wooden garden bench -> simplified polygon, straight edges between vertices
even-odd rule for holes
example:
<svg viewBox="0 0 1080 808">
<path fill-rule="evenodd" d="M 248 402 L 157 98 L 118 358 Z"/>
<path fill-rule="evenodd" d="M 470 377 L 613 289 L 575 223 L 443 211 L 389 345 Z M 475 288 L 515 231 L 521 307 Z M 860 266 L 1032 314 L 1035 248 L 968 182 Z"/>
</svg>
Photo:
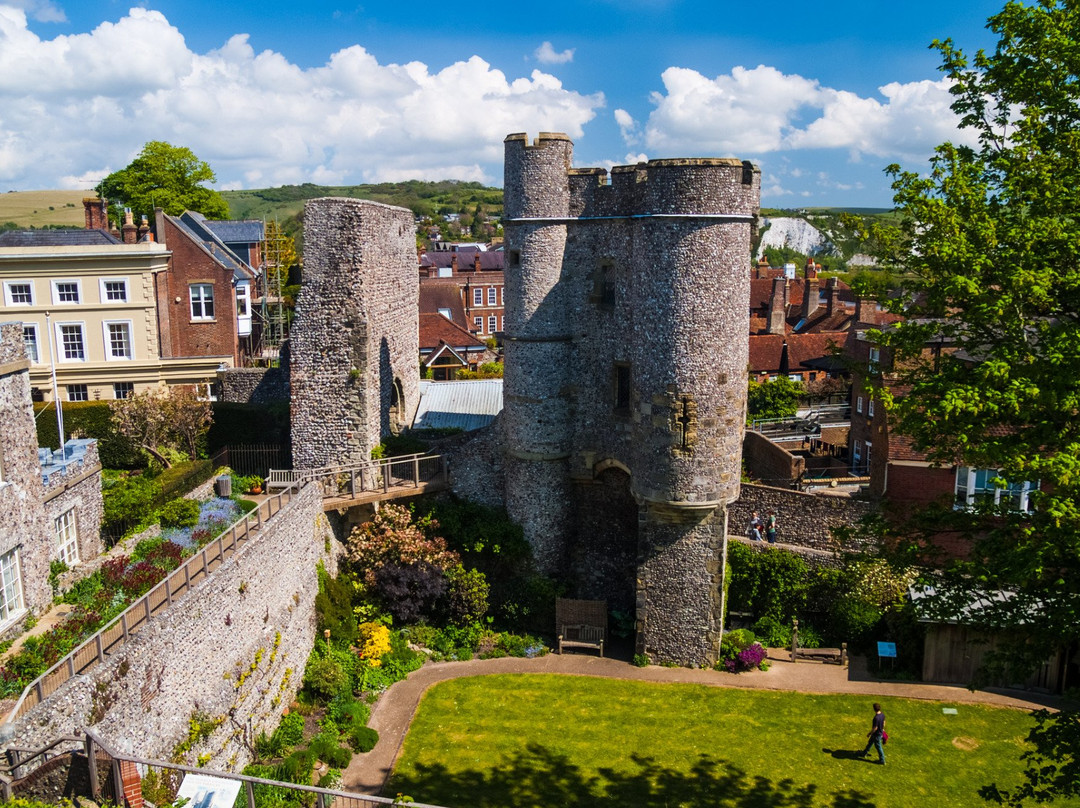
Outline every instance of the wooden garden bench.
<svg viewBox="0 0 1080 808">
<path fill-rule="evenodd" d="M 807 648 L 796 646 L 793 650 L 792 661 L 799 659 L 804 659 L 833 664 L 844 665 L 847 661 L 847 646 L 844 642 L 840 648 Z"/>
<path fill-rule="evenodd" d="M 606 601 L 583 600 L 558 598 L 556 604 L 556 629 L 558 654 L 562 654 L 564 648 L 574 648 L 597 649 L 602 658 L 604 643 L 606 639 L 607 613 Z"/>
</svg>

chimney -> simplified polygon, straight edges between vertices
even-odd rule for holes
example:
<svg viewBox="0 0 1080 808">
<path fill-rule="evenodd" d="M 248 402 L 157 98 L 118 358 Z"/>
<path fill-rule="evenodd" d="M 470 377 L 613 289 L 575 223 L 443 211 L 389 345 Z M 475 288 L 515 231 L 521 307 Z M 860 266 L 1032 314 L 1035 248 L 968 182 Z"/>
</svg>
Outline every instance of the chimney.
<svg viewBox="0 0 1080 808">
<path fill-rule="evenodd" d="M 804 285 L 804 290 L 802 312 L 802 319 L 807 320 L 816 312 L 819 307 L 819 282 L 816 273 L 808 268 L 808 273 Z"/>
<path fill-rule="evenodd" d="M 764 256 L 757 261 L 755 278 L 759 279 L 768 277 L 769 273 L 769 262 Z"/>
<path fill-rule="evenodd" d="M 779 360 L 778 375 L 784 377 L 790 376 L 790 364 L 789 349 L 787 341 L 784 339 Z"/>
<path fill-rule="evenodd" d="M 83 198 L 85 221 L 85 229 L 91 230 L 95 229 L 108 230 L 107 201 L 104 199 L 96 197 L 90 198 Z"/>
<path fill-rule="evenodd" d="M 147 215 L 142 215 L 140 224 L 138 230 L 138 240 L 141 241 L 146 240 L 146 237 L 150 230 Z"/>
<path fill-rule="evenodd" d="M 817 278 L 818 274 L 818 266 L 812 258 L 808 258 L 804 273 L 806 279 Z"/>
<path fill-rule="evenodd" d="M 133 214 L 130 208 L 125 208 L 124 213 L 124 222 L 122 226 L 122 241 L 126 244 L 134 244 L 137 239 L 137 229 L 133 219 Z"/>
<path fill-rule="evenodd" d="M 782 277 L 773 279 L 773 286 L 768 309 L 768 322 L 767 333 L 783 335 L 785 331 L 786 317 L 786 279 Z"/>
<path fill-rule="evenodd" d="M 479 272 L 481 271 L 481 265 L 480 252 L 476 251 L 474 255 L 474 271 Z"/>
<path fill-rule="evenodd" d="M 162 208 L 156 206 L 154 211 L 155 221 L 155 236 L 157 243 L 166 244 L 165 231 L 165 216 Z"/>
<path fill-rule="evenodd" d="M 835 312 L 839 312 L 841 305 L 839 298 L 839 291 L 837 277 L 831 277 L 826 280 L 827 302 L 827 314 L 831 315 Z"/>
<path fill-rule="evenodd" d="M 451 265 L 451 270 L 453 275 L 457 275 L 459 271 L 458 256 L 456 249 L 452 254 Z"/>
<path fill-rule="evenodd" d="M 859 323 L 876 324 L 876 309 L 873 301 L 867 300 L 857 295 L 855 305 L 854 322 Z"/>
</svg>

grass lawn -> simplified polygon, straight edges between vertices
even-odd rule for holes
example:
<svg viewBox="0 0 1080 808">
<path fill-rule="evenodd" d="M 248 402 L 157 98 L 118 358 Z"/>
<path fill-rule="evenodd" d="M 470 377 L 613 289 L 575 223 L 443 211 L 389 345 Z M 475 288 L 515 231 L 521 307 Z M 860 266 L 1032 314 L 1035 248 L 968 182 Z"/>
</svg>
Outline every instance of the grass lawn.
<svg viewBox="0 0 1080 808">
<path fill-rule="evenodd" d="M 552 675 L 501 675 L 464 678 L 438 684 L 425 695 L 405 740 L 402 753 L 386 794 L 404 793 L 416 801 L 459 808 L 544 806 L 679 806 L 889 808 L 904 806 L 980 806 L 979 787 L 995 781 L 1003 787 L 1019 779 L 1019 756 L 1032 721 L 1024 712 L 979 706 L 881 698 L 890 737 L 885 767 L 858 758 L 871 722 L 873 697 L 783 693 Z M 955 706 L 959 715 L 944 715 L 944 706 Z"/>
</svg>

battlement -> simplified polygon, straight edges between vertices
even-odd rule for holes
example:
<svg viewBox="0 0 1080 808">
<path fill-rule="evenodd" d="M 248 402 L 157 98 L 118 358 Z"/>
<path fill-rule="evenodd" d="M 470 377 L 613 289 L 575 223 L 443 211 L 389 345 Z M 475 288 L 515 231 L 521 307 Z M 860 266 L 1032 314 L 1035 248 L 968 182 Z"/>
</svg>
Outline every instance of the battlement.
<svg viewBox="0 0 1080 808">
<path fill-rule="evenodd" d="M 38 448 L 38 458 L 41 465 L 42 480 L 47 493 L 59 488 L 65 483 L 81 478 L 85 474 L 100 468 L 96 439 L 69 439 L 61 449 L 53 450 L 42 447 Z"/>
<path fill-rule="evenodd" d="M 602 168 L 570 168 L 573 143 L 564 133 L 543 133 L 530 144 L 525 133 L 506 137 L 506 166 L 505 185 L 508 203 L 507 218 L 539 218 L 563 215 L 575 219 L 661 216 L 750 218 L 757 215 L 760 184 L 760 170 L 750 162 L 731 158 L 666 158 L 630 165 L 613 167 L 610 172 Z M 566 214 L 552 213 L 562 209 L 565 192 L 569 197 Z M 560 162 L 565 162 L 565 186 L 562 176 L 557 177 Z"/>
</svg>

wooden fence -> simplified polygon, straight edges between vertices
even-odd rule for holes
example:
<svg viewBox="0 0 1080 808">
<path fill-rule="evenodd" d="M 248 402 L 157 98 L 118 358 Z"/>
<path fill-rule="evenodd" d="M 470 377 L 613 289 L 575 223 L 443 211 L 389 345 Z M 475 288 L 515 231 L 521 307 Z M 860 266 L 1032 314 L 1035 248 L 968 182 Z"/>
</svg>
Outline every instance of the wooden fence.
<svg viewBox="0 0 1080 808">
<path fill-rule="evenodd" d="M 113 653 L 128 641 L 131 634 L 139 630 L 156 614 L 169 607 L 177 597 L 181 596 L 237 552 L 253 536 L 261 529 L 263 522 L 270 519 L 286 507 L 306 484 L 306 479 L 284 489 L 232 523 L 216 538 L 187 560 L 146 594 L 134 602 L 120 615 L 67 655 L 26 687 L 6 719 L 8 723 L 16 721 L 71 679 L 89 670 L 102 661 L 107 653 Z"/>
</svg>

